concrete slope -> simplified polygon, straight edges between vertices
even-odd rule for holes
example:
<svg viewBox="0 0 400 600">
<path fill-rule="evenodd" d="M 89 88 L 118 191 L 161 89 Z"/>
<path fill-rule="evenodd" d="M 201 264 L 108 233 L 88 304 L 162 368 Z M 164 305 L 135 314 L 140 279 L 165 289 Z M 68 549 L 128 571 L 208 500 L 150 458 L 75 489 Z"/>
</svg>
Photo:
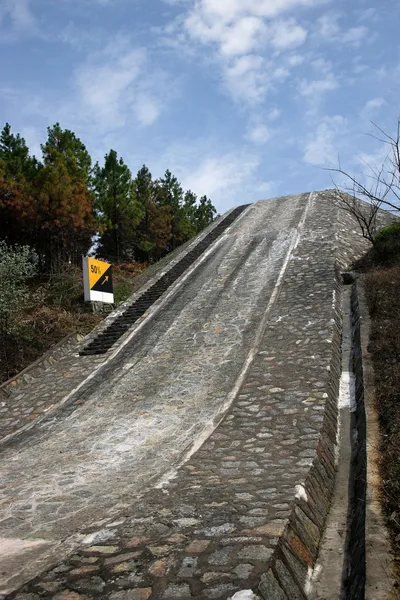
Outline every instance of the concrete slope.
<svg viewBox="0 0 400 600">
<path fill-rule="evenodd" d="M 32 555 L 22 540 L 41 540 L 45 552 L 62 540 L 78 532 L 89 523 L 103 519 L 126 507 L 180 463 L 184 455 L 204 440 L 224 413 L 235 395 L 237 384 L 256 341 L 261 321 L 298 231 L 298 227 L 310 200 L 309 194 L 255 204 L 231 230 L 193 273 L 184 286 L 168 297 L 156 317 L 147 324 L 126 348 L 117 365 L 105 380 L 97 382 L 96 387 L 71 414 L 62 413 L 14 446 L 5 450 L 2 457 L 2 507 L 1 535 L 8 540 L 5 546 L 6 554 L 13 548 L 13 563 L 23 572 L 24 560 L 31 563 Z M 15 573 L 7 561 L 5 580 L 14 580 Z M 35 561 L 42 546 L 35 545 Z"/>
</svg>

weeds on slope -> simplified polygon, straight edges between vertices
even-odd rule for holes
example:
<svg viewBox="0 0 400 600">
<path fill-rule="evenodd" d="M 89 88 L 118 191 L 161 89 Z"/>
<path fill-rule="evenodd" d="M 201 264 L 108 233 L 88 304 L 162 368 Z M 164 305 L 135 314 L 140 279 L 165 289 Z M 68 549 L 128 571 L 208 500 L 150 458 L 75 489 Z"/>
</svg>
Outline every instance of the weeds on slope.
<svg viewBox="0 0 400 600">
<path fill-rule="evenodd" d="M 58 276 L 33 278 L 27 283 L 26 302 L 12 313 L 10 325 L 0 336 L 0 384 L 12 377 L 36 360 L 52 346 L 71 333 L 87 334 L 102 320 L 103 316 L 92 312 L 90 304 L 84 303 L 83 296 L 82 270 L 76 266 L 66 264 Z M 132 292 L 133 282 L 137 274 L 146 269 L 148 264 L 130 263 L 113 268 L 113 273 L 115 304 L 117 305 L 127 299 Z"/>
<path fill-rule="evenodd" d="M 376 399 L 381 429 L 381 445 L 380 461 L 382 486 L 381 499 L 390 532 L 395 558 L 398 581 L 398 586 L 400 581 L 400 256 L 389 264 L 382 265 L 381 261 L 374 258 L 372 253 L 364 262 L 362 269 L 364 273 L 364 281 L 371 320 L 371 330 L 369 348 L 374 364 Z"/>
</svg>

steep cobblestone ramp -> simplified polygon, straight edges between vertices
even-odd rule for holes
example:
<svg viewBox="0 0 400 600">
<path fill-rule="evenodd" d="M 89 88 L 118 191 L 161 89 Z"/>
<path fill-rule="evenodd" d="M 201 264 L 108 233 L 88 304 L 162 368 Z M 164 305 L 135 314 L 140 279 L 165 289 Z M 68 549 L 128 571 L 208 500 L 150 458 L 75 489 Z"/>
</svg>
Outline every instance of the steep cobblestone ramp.
<svg viewBox="0 0 400 600">
<path fill-rule="evenodd" d="M 84 348 L 80 351 L 80 355 L 93 355 L 105 353 L 150 307 L 194 262 L 234 221 L 245 209 L 248 205 L 244 205 L 235 209 L 227 216 L 205 237 L 191 250 L 170 270 L 165 274 L 131 305 L 116 319 Z"/>
<path fill-rule="evenodd" d="M 5 557 L 1 566 L 3 593 L 19 600 L 108 598 L 115 600 L 186 598 L 229 598 L 239 589 L 253 589 L 266 599 L 305 598 L 334 481 L 337 398 L 340 362 L 340 285 L 337 271 L 364 247 L 350 219 L 336 209 L 327 192 L 286 197 L 254 204 L 186 279 L 184 285 L 173 287 L 152 319 L 145 321 L 120 354 L 80 398 L 3 450 L 2 458 L 1 532 Z"/>
</svg>

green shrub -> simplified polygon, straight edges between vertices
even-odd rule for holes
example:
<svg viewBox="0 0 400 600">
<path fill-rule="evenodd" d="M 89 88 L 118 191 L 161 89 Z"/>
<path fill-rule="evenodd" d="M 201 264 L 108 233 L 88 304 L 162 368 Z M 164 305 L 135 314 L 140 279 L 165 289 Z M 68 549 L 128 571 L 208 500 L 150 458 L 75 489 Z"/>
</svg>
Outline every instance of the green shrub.
<svg viewBox="0 0 400 600">
<path fill-rule="evenodd" d="M 76 306 L 83 303 L 83 289 L 82 270 L 77 266 L 68 264 L 64 264 L 59 269 L 57 273 L 51 275 L 48 281 L 40 286 L 37 290 L 38 298 L 38 305 L 70 310 Z"/>
<path fill-rule="evenodd" d="M 28 246 L 7 246 L 4 242 L 0 242 L 0 330 L 2 334 L 7 334 L 19 323 L 22 312 L 29 304 L 31 296 L 26 283 L 35 273 L 37 269 L 37 257 L 34 251 Z"/>
<path fill-rule="evenodd" d="M 114 303 L 117 307 L 121 302 L 123 302 L 128 299 L 132 292 L 132 286 L 131 282 L 127 281 L 121 281 L 123 282 L 116 283 L 114 287 Z"/>
<path fill-rule="evenodd" d="M 400 221 L 397 221 L 392 224 L 381 229 L 377 232 L 374 246 L 377 254 L 380 259 L 392 262 L 395 261 L 400 261 Z"/>
</svg>

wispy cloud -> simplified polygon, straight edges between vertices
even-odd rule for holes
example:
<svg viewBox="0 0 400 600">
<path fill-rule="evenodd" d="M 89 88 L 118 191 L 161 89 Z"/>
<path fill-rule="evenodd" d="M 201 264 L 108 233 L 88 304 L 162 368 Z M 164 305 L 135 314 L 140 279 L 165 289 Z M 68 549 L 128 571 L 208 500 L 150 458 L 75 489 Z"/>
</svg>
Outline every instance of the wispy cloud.
<svg viewBox="0 0 400 600">
<path fill-rule="evenodd" d="M 314 36 L 325 43 L 335 43 L 340 44 L 339 48 L 348 45 L 359 46 L 369 33 L 369 29 L 364 25 L 355 26 L 347 29 L 339 23 L 343 17 L 340 13 L 330 12 L 318 17 L 314 33 Z"/>
<path fill-rule="evenodd" d="M 227 90 L 235 100 L 244 101 L 253 104 L 262 102 L 268 89 L 269 82 L 264 71 L 266 62 L 262 56 L 252 54 L 242 56 L 236 59 L 229 65 L 225 66 L 223 77 Z"/>
<path fill-rule="evenodd" d="M 252 157 L 246 157 L 239 153 L 229 153 L 227 154 L 218 154 L 206 158 L 200 163 L 196 169 L 184 176 L 182 182 L 185 188 L 203 190 L 208 195 L 212 197 L 218 197 L 230 190 L 232 192 L 244 183 L 252 175 L 259 164 L 259 160 Z"/>
<path fill-rule="evenodd" d="M 4 41 L 9 41 L 16 38 L 23 33 L 27 32 L 32 33 L 36 32 L 37 24 L 36 19 L 31 8 L 29 0 L 3 0 L 0 4 L 0 38 Z"/>
<path fill-rule="evenodd" d="M 271 132 L 269 128 L 264 123 L 260 122 L 258 123 L 254 123 L 250 125 L 247 131 L 246 138 L 248 141 L 257 145 L 262 145 L 266 143 L 271 137 Z"/>
<path fill-rule="evenodd" d="M 305 162 L 314 165 L 329 166 L 333 166 L 337 165 L 339 151 L 336 143 L 337 137 L 345 134 L 347 123 L 346 119 L 342 115 L 337 115 L 332 117 L 324 117 L 318 124 L 315 132 L 311 137 L 306 145 L 303 158 Z"/>
<path fill-rule="evenodd" d="M 289 74 L 289 69 L 300 64 L 301 58 L 291 55 L 285 65 L 277 61 L 278 54 L 287 53 L 305 43 L 307 36 L 307 30 L 291 16 L 287 17 L 287 13 L 297 8 L 306 8 L 320 4 L 321 0 L 230 0 L 223 2 L 219 0 L 197 0 L 187 11 L 185 15 L 179 17 L 176 23 L 181 35 L 184 31 L 186 43 L 212 48 L 214 61 L 222 72 L 222 79 L 228 92 L 234 101 L 247 102 L 251 105 L 264 101 L 267 93 L 279 81 L 283 81 Z"/>
<path fill-rule="evenodd" d="M 79 101 L 83 109 L 86 120 L 95 123 L 100 130 L 107 131 L 115 130 L 123 126 L 133 118 L 141 125 L 152 125 L 158 118 L 164 106 L 165 97 L 162 101 L 154 76 L 150 77 L 147 72 L 149 61 L 145 48 L 135 48 L 131 46 L 128 40 L 121 38 L 108 45 L 104 51 L 91 57 L 75 70 L 75 83 Z"/>
<path fill-rule="evenodd" d="M 381 97 L 377 97 L 367 101 L 363 108 L 363 112 L 367 114 L 370 114 L 386 105 L 386 101 Z"/>
<path fill-rule="evenodd" d="M 333 73 L 328 72 L 323 78 L 311 80 L 306 80 L 304 79 L 300 81 L 298 88 L 301 95 L 308 100 L 309 105 L 312 112 L 317 110 L 321 102 L 324 95 L 328 92 L 334 91 L 339 87 L 339 83 Z"/>
<path fill-rule="evenodd" d="M 211 197 L 220 211 L 224 211 L 237 204 L 243 203 L 243 197 L 256 197 L 260 195 L 260 186 L 264 185 L 265 190 L 267 182 L 264 178 L 260 181 L 257 171 L 261 161 L 259 154 L 248 147 L 227 147 L 216 143 L 215 138 L 197 138 L 193 140 L 183 140 L 173 143 L 161 153 L 154 162 L 150 164 L 152 172 L 158 175 L 167 165 L 179 179 L 185 189 L 191 189 Z"/>
<path fill-rule="evenodd" d="M 275 21 L 270 28 L 270 43 L 273 48 L 279 50 L 286 50 L 300 46 L 305 42 L 307 36 L 307 32 L 303 27 L 296 23 L 294 19 L 287 20 Z"/>
</svg>

